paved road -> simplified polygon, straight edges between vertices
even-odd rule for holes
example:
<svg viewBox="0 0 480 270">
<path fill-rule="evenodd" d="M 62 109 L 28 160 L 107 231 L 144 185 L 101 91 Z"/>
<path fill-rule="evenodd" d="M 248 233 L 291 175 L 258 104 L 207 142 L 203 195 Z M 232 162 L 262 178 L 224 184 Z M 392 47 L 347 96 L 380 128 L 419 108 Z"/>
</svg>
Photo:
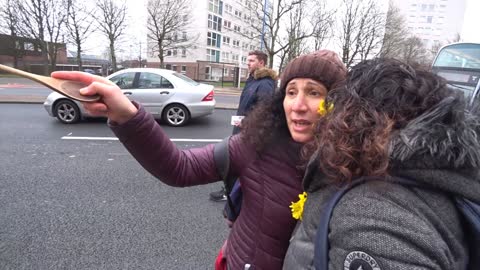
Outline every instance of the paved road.
<svg viewBox="0 0 480 270">
<path fill-rule="evenodd" d="M 42 103 L 45 99 L 52 91 L 42 85 L 27 79 L 21 78 L 16 78 L 0 77 L 0 102 L 17 103 Z M 236 89 L 222 88 L 217 88 L 215 91 L 215 97 L 217 104 L 216 108 L 232 109 L 236 109 L 238 105 L 240 90 Z"/>
<path fill-rule="evenodd" d="M 67 140 L 66 137 L 111 137 L 113 133 L 107 128 L 104 120 L 93 120 L 73 125 L 64 125 L 49 117 L 40 104 L 0 104 L 0 190 L 0 269 L 211 269 L 217 252 L 228 232 L 220 214 L 223 204 L 208 201 L 208 192 L 218 189 L 219 183 L 182 189 L 170 187 L 153 178 L 132 158 L 117 140 Z M 163 127 L 172 138 L 208 139 L 220 139 L 230 134 L 229 118 L 235 112 L 231 110 L 216 110 L 213 115 L 196 120 L 189 126 L 177 128 Z M 202 146 L 206 143 L 176 142 L 179 147 Z"/>
</svg>

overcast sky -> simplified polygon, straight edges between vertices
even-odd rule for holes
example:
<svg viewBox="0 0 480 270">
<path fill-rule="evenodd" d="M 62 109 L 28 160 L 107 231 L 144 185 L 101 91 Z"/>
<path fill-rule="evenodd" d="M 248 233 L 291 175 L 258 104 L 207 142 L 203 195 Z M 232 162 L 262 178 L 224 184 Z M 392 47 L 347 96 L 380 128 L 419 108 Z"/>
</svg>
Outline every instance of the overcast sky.
<svg viewBox="0 0 480 270">
<path fill-rule="evenodd" d="M 480 13 L 479 15 L 480 7 L 480 0 L 467 0 L 466 12 L 464 18 L 464 25 L 462 35 L 463 41 L 480 42 L 480 32 L 477 27 L 480 27 Z"/>
</svg>

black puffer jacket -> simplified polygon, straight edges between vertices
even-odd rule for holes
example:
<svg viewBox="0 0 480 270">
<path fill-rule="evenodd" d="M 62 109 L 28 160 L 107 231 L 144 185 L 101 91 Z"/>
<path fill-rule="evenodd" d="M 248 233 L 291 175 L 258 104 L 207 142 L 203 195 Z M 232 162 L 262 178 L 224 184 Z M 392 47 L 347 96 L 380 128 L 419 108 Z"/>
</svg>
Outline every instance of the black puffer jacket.
<svg viewBox="0 0 480 270">
<path fill-rule="evenodd" d="M 275 87 L 275 81 L 277 78 L 276 72 L 270 69 L 266 68 L 262 68 L 256 70 L 253 75 L 251 74 L 247 80 L 244 88 L 240 97 L 239 105 L 237 111 L 237 116 L 246 116 L 248 113 L 258 101 L 264 98 L 273 96 L 274 91 Z M 240 130 L 240 128 L 235 126 L 232 134 L 237 134 Z"/>
<path fill-rule="evenodd" d="M 431 110 L 413 121 L 391 139 L 391 175 L 411 179 L 428 186 L 446 192 L 436 192 L 428 189 L 414 188 L 386 182 L 373 182 L 361 185 L 353 189 L 342 198 L 335 208 L 329 227 L 329 270 L 342 269 L 435 269 L 449 270 L 464 269 L 468 258 L 467 236 L 463 233 L 460 215 L 453 202 L 447 193 L 462 196 L 478 203 L 480 202 L 480 120 L 478 116 L 464 110 L 462 103 L 450 96 Z M 297 227 L 288 250 L 283 269 L 313 269 L 314 241 L 320 214 L 326 202 L 336 189 L 318 170 L 314 176 L 304 179 L 304 187 L 308 194 L 302 221 Z M 476 250 L 474 256 L 480 256 L 480 251 Z"/>
</svg>

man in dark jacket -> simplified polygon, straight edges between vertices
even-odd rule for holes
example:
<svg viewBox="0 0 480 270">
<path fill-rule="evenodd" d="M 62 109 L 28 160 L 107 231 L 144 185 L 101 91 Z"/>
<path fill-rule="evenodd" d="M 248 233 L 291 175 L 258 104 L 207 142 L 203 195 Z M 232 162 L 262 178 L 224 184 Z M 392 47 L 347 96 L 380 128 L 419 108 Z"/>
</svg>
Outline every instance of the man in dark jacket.
<svg viewBox="0 0 480 270">
<path fill-rule="evenodd" d="M 265 67 L 268 57 L 264 52 L 256 50 L 249 52 L 247 59 L 247 63 L 249 75 L 241 94 L 239 104 L 236 115 L 236 119 L 245 117 L 258 101 L 265 97 L 268 97 L 273 95 L 275 87 L 275 82 L 277 78 L 276 72 Z M 222 186 L 221 190 L 210 193 L 210 199 L 214 201 L 222 201 L 226 200 L 225 190 Z M 234 135 L 240 132 L 241 128 L 240 120 L 234 124 L 234 126 L 232 134 Z"/>
</svg>

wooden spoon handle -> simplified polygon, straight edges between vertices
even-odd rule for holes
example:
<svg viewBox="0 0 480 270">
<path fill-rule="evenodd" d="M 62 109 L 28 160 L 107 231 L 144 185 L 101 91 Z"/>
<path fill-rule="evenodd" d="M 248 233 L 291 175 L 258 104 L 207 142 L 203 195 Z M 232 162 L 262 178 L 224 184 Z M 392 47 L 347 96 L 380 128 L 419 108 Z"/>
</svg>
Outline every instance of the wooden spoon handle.
<svg viewBox="0 0 480 270">
<path fill-rule="evenodd" d="M 57 79 L 45 76 L 34 74 L 0 64 L 0 70 L 1 70 L 30 79 L 48 87 L 53 90 L 61 94 L 76 100 L 84 102 L 92 102 L 96 101 L 100 99 L 99 95 L 88 96 L 84 96 L 80 94 L 79 90 L 87 85 L 79 82 L 64 80 Z"/>
<path fill-rule="evenodd" d="M 9 67 L 10 66 L 1 65 L 0 63 L 0 70 L 17 75 L 30 79 L 34 80 L 38 82 L 39 77 L 46 77 L 34 74 L 17 69 Z"/>
</svg>

